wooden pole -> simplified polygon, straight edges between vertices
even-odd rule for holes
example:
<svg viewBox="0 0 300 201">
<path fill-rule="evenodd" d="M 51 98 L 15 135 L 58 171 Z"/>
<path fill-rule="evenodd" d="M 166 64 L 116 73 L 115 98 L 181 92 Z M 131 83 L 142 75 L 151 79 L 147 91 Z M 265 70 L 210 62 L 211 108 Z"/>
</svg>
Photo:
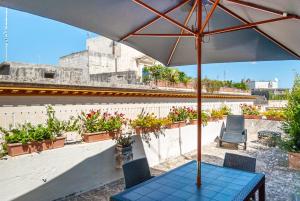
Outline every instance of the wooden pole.
<svg viewBox="0 0 300 201">
<path fill-rule="evenodd" d="M 201 140 L 202 130 L 202 126 L 201 124 L 202 120 L 201 116 L 202 112 L 202 105 L 201 94 L 202 96 L 201 87 L 201 68 L 202 58 L 201 60 L 202 54 L 202 34 L 200 31 L 202 27 L 202 0 L 198 0 L 197 15 L 197 27 L 198 33 L 196 37 L 197 58 L 197 112 L 198 116 L 197 137 L 197 151 L 198 149 L 197 158 L 197 187 L 200 188 L 201 184 L 201 148 L 202 144 Z"/>
</svg>

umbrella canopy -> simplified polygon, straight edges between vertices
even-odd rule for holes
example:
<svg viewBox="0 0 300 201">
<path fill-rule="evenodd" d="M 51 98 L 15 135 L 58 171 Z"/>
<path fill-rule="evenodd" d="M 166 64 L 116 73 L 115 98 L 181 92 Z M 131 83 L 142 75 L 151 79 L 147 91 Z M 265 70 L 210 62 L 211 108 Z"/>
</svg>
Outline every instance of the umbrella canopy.
<svg viewBox="0 0 300 201">
<path fill-rule="evenodd" d="M 97 33 L 116 41 L 120 41 L 130 33 L 157 17 L 157 14 L 134 1 L 130 0 L 91 0 L 87 1 L 77 0 L 0 0 L 0 5 L 56 20 Z M 253 29 L 245 29 L 240 31 L 228 32 L 221 34 L 212 34 L 204 37 L 202 63 L 233 62 L 246 61 L 287 60 L 296 59 L 295 54 L 285 50 L 264 35 Z M 219 4 L 212 16 L 209 23 L 206 27 L 205 31 L 212 31 L 245 24 L 243 22 L 230 14 L 225 9 L 239 15 L 248 22 L 255 22 L 283 17 L 283 13 L 296 15 L 300 15 L 300 2 L 297 0 L 272 0 L 267 1 L 263 0 L 247 0 L 247 2 L 254 2 L 258 5 L 266 6 L 270 9 L 278 10 L 279 13 L 266 12 L 236 3 L 241 1 L 226 0 L 222 0 Z M 196 60 L 195 41 L 193 37 L 185 37 L 180 40 L 174 52 L 173 51 L 174 45 L 177 41 L 177 37 L 155 37 L 131 36 L 122 42 L 140 51 L 169 66 L 196 64 Z M 285 19 L 274 22 L 261 24 L 257 27 L 285 46 L 289 48 L 296 54 L 300 54 L 300 40 L 298 40 L 300 33 L 299 25 L 300 21 L 295 19 Z M 143 0 L 145 4 L 161 13 L 167 13 L 166 15 L 183 25 L 193 5 L 194 1 L 190 0 L 164 0 L 160 1 L 152 0 Z M 144 34 L 148 33 L 155 34 L 178 34 L 181 32 L 180 27 L 161 17 L 137 33 Z M 203 20 L 215 0 L 203 0 L 206 10 L 203 8 Z M 192 28 L 196 29 L 196 10 L 190 18 L 186 27 Z M 176 5 L 183 5 L 177 8 Z"/>
<path fill-rule="evenodd" d="M 198 116 L 198 166 L 197 183 L 199 188 L 201 183 L 201 170 L 200 166 L 201 156 L 201 63 L 252 61 L 285 60 L 300 59 L 300 31 L 298 27 L 300 23 L 300 0 L 223 0 L 143 0 L 91 0 L 87 1 L 73 0 L 0 0 L 0 6 L 16 9 L 62 22 L 100 34 L 113 40 L 122 42 L 144 53 L 169 66 L 179 65 L 198 64 L 198 86 L 197 90 Z"/>
</svg>

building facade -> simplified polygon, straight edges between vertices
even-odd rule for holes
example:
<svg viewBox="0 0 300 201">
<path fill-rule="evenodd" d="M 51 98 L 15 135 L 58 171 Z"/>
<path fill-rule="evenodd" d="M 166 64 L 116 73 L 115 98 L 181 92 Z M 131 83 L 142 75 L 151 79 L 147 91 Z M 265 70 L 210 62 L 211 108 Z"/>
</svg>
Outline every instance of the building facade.
<svg viewBox="0 0 300 201">
<path fill-rule="evenodd" d="M 260 81 L 248 80 L 246 81 L 247 85 L 251 90 L 258 89 L 278 89 L 279 87 L 279 81 L 276 77 L 274 80 L 268 81 Z"/>
</svg>

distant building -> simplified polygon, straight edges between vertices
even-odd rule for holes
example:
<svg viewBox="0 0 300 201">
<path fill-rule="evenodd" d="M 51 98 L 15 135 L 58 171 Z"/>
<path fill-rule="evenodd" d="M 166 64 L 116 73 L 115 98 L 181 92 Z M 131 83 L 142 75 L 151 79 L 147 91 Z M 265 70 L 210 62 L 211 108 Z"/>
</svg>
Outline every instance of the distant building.
<svg viewBox="0 0 300 201">
<path fill-rule="evenodd" d="M 139 84 L 142 80 L 142 71 L 143 67 L 159 63 L 157 61 L 130 47 L 113 41 L 104 37 L 100 36 L 99 37 L 91 38 L 86 41 L 87 50 L 86 50 L 61 57 L 58 65 L 32 64 L 16 62 L 6 62 L 0 63 L 0 79 L 4 81 L 29 82 L 33 83 L 46 82 L 58 84 L 70 84 L 83 85 L 91 83 L 95 84 L 103 82 L 110 82 L 118 84 Z"/>
<path fill-rule="evenodd" d="M 59 59 L 59 66 L 70 67 L 81 67 L 96 79 L 97 75 L 99 75 L 100 79 L 105 75 L 106 77 L 109 73 L 114 74 L 118 74 L 118 76 L 126 75 L 130 72 L 129 74 L 135 73 L 135 80 L 141 81 L 142 74 L 142 70 L 145 65 L 153 65 L 159 62 L 134 49 L 130 47 L 101 36 L 93 38 L 87 39 L 86 46 L 86 50 L 68 55 L 64 56 Z"/>
<path fill-rule="evenodd" d="M 279 81 L 276 77 L 274 80 L 270 81 L 259 81 L 247 80 L 246 83 L 249 88 L 249 89 L 253 90 L 260 89 L 278 89 L 279 87 Z"/>
</svg>

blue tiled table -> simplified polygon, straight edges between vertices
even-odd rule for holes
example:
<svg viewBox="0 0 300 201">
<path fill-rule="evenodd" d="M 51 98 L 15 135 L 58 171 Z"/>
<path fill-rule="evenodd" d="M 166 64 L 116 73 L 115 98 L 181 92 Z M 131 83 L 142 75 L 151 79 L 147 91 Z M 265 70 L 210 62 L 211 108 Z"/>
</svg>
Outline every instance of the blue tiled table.
<svg viewBox="0 0 300 201">
<path fill-rule="evenodd" d="M 177 201 L 181 201 L 185 200 L 190 201 L 237 201 L 248 200 L 255 191 L 259 190 L 259 201 L 265 201 L 265 178 L 264 174 L 247 172 L 229 168 L 226 168 L 210 164 L 204 163 L 201 164 L 202 174 L 202 186 L 198 189 L 195 183 L 197 171 L 197 165 L 196 161 L 192 161 L 175 169 L 133 187 L 111 197 L 111 201 L 148 201 L 152 200 Z"/>
</svg>

